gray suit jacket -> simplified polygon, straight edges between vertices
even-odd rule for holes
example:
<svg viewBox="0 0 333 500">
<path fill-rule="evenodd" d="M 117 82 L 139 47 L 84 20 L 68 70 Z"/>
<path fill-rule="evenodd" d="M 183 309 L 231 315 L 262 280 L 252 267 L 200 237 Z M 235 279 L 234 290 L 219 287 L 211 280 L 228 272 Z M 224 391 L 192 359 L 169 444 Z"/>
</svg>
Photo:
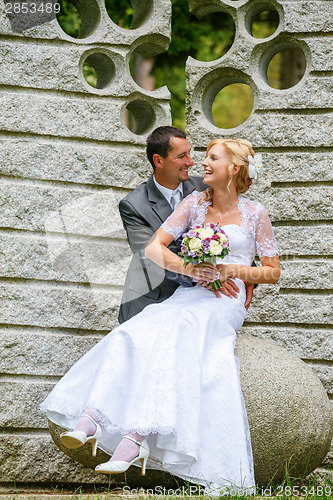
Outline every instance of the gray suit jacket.
<svg viewBox="0 0 333 500">
<path fill-rule="evenodd" d="M 192 286 L 191 280 L 163 269 L 144 256 L 144 250 L 150 238 L 171 213 L 172 209 L 166 199 L 157 188 L 151 175 L 148 180 L 140 185 L 120 201 L 119 209 L 131 249 L 134 254 L 126 277 L 125 285 L 119 313 L 119 322 L 122 323 L 141 311 L 149 304 L 161 302 L 173 294 L 177 287 L 181 284 Z M 184 198 L 194 190 L 202 191 L 209 186 L 203 184 L 201 177 L 191 177 L 183 183 L 183 192 Z M 180 249 L 180 239 L 169 244 L 169 249 L 176 254 Z"/>
</svg>

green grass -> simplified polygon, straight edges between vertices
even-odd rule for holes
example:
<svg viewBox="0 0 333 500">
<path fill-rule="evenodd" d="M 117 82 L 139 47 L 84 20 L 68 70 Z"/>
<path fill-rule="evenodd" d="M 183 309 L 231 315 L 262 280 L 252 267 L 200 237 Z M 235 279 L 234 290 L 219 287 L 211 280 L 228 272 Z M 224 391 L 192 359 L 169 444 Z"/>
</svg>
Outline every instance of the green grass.
<svg viewBox="0 0 333 500">
<path fill-rule="evenodd" d="M 82 500 L 104 500 L 118 497 L 136 500 L 146 498 L 160 500 L 168 500 L 184 498 L 194 498 L 198 500 L 217 500 L 218 497 L 201 494 L 193 494 L 193 484 L 184 482 L 178 483 L 178 487 L 163 490 L 161 486 L 160 494 L 154 494 L 153 489 L 131 488 L 127 483 L 126 474 L 124 483 L 127 488 L 123 487 L 113 487 L 111 475 L 108 483 L 104 486 L 95 486 L 91 485 L 79 486 L 73 489 L 60 487 L 56 485 L 48 489 L 48 493 L 44 490 L 36 491 L 29 490 L 27 485 L 27 489 L 23 490 L 14 484 L 14 490 L 18 490 L 16 494 L 11 494 L 4 496 L 0 491 L 0 497 L 4 500 L 22 500 L 25 495 L 28 499 L 33 494 L 40 496 L 44 494 L 50 494 L 56 498 Z M 285 477 L 279 485 L 274 484 L 274 479 L 265 487 L 257 487 L 257 491 L 256 495 L 242 494 L 238 494 L 232 490 L 227 497 L 236 500 L 260 500 L 273 499 L 290 500 L 294 499 L 305 500 L 332 500 L 333 496 L 333 472 L 329 471 L 324 479 L 323 483 L 319 483 L 315 476 L 310 476 L 302 478 L 293 478 L 287 469 Z M 220 499 L 226 498 L 221 496 Z"/>
<path fill-rule="evenodd" d="M 25 497 L 29 500 L 33 496 L 51 495 L 58 499 L 91 500 L 104 500 L 118 497 L 136 500 L 147 498 L 156 500 L 193 498 L 197 500 L 216 500 L 226 498 L 237 500 L 290 500 L 294 499 L 305 500 L 333 500 L 333 469 L 327 470 L 326 476 L 318 478 L 318 476 L 313 474 L 301 477 L 292 477 L 292 470 L 287 464 L 284 477 L 280 484 L 276 484 L 273 477 L 265 487 L 257 487 L 256 495 L 238 494 L 233 490 L 227 497 L 215 497 L 203 494 L 203 488 L 200 494 L 195 494 L 192 483 L 175 479 L 176 485 L 172 488 L 167 488 L 163 490 L 163 486 L 153 489 L 136 488 L 129 485 L 126 473 L 115 487 L 115 476 L 105 476 L 105 485 L 83 485 L 75 487 L 70 485 L 54 485 L 38 489 L 34 488 L 29 488 L 29 484 L 19 486 L 14 482 L 6 495 L 0 488 L 0 500 L 21 500 Z M 199 491 L 198 484 L 195 491 Z"/>
</svg>

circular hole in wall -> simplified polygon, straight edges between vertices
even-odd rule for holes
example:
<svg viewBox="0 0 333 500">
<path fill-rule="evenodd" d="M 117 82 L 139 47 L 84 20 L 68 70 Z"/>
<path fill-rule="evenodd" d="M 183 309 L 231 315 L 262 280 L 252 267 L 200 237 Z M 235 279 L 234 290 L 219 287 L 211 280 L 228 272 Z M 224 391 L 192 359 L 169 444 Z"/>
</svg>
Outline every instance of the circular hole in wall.
<svg viewBox="0 0 333 500">
<path fill-rule="evenodd" d="M 89 85 L 95 88 L 96 88 L 97 78 L 96 72 L 92 65 L 85 61 L 83 64 L 83 74 L 84 78 Z"/>
<path fill-rule="evenodd" d="M 81 18 L 78 10 L 73 3 L 66 0 L 59 0 L 60 10 L 56 17 L 60 26 L 65 33 L 70 36 L 74 38 L 78 38 L 81 30 Z"/>
<path fill-rule="evenodd" d="M 127 0 L 105 0 L 105 4 L 106 10 L 111 20 L 120 27 L 126 29 L 135 29 L 141 26 L 149 16 L 151 12 L 153 4 L 152 0 L 137 0 L 133 1 Z"/>
<path fill-rule="evenodd" d="M 224 12 L 213 12 L 198 20 L 194 18 L 191 23 L 191 29 L 188 34 L 195 33 L 195 43 L 193 48 L 190 52 L 191 56 L 198 60 L 206 62 L 218 59 L 219 58 L 226 54 L 232 45 L 235 37 L 235 24 L 231 14 Z"/>
<path fill-rule="evenodd" d="M 242 124 L 250 115 L 253 109 L 254 101 L 253 93 L 251 87 L 245 83 L 232 83 L 223 87 L 216 95 L 212 105 L 212 117 L 216 126 L 223 129 L 227 129 L 234 128 Z"/>
<path fill-rule="evenodd" d="M 290 46 L 275 53 L 268 61 L 266 72 L 268 84 L 273 88 L 281 90 L 290 88 L 296 85 L 301 80 L 305 73 L 306 67 L 306 58 L 303 51 L 299 47 Z"/>
<path fill-rule="evenodd" d="M 139 135 L 143 135 L 153 127 L 155 123 L 156 118 L 154 110 L 152 106 L 146 101 L 142 99 L 135 99 L 128 104 L 125 109 L 124 115 L 124 119 L 125 123 L 129 130 L 135 134 Z"/>
<path fill-rule="evenodd" d="M 100 20 L 100 13 L 98 5 L 95 0 L 59 0 L 60 10 L 56 17 L 61 28 L 67 35 L 73 38 L 85 38 L 91 35 L 95 30 Z"/>
<path fill-rule="evenodd" d="M 130 72 L 133 79 L 140 87 L 146 90 L 154 90 L 156 87 L 156 83 L 154 75 L 151 73 L 154 67 L 156 54 L 158 54 L 163 50 L 160 46 L 154 45 L 150 43 L 146 43 L 140 45 L 131 53 L 129 63 Z"/>
<path fill-rule="evenodd" d="M 135 51 L 131 54 L 129 67 L 131 74 L 134 81 L 142 88 L 146 90 L 155 90 L 155 79 L 151 73 L 154 65 L 154 61 L 153 58 L 145 58 L 139 53 Z"/>
<path fill-rule="evenodd" d="M 84 77 L 88 84 L 95 88 L 100 89 L 106 88 L 109 84 L 113 78 L 115 74 L 115 67 L 113 62 L 110 57 L 103 53 L 91 53 L 84 59 L 82 69 Z"/>
<path fill-rule="evenodd" d="M 252 17 L 250 23 L 250 34 L 254 37 L 260 39 L 267 38 L 274 34 L 278 27 L 280 21 L 278 12 L 273 8 L 267 9 L 267 7 L 263 7 L 264 10 L 260 10 L 255 13 Z"/>
</svg>

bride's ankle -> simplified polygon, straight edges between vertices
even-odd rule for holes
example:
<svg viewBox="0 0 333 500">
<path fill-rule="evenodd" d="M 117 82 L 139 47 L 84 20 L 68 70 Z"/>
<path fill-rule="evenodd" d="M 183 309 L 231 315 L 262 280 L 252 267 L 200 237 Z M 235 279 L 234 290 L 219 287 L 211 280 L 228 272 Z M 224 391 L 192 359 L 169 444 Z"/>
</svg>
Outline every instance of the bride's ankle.
<svg viewBox="0 0 333 500">
<path fill-rule="evenodd" d="M 129 436 L 141 442 L 145 439 L 145 436 L 141 435 L 137 433 L 127 433 L 126 436 Z"/>
<path fill-rule="evenodd" d="M 97 427 L 95 423 L 90 420 L 87 416 L 83 415 L 82 415 L 75 427 L 73 431 L 80 431 L 84 432 L 87 436 L 91 436 L 95 434 Z"/>
<path fill-rule="evenodd" d="M 117 447 L 115 451 L 110 460 L 111 461 L 122 461 L 129 462 L 139 455 L 140 451 L 140 445 L 127 438 L 123 437 L 123 438 Z M 145 437 L 137 433 L 129 433 L 125 435 L 141 442 L 143 441 Z"/>
</svg>

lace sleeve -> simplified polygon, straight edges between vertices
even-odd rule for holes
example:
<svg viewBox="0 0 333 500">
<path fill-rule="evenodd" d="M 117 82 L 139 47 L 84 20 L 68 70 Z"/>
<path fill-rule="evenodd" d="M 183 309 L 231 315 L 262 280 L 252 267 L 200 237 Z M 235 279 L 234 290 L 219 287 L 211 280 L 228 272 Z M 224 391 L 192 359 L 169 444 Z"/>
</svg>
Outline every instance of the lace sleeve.
<svg viewBox="0 0 333 500">
<path fill-rule="evenodd" d="M 263 205 L 258 204 L 258 208 L 256 216 L 256 251 L 260 259 L 264 256 L 270 257 L 274 257 L 278 252 L 277 244 L 271 222 L 267 212 Z"/>
<path fill-rule="evenodd" d="M 180 237 L 186 230 L 189 225 L 189 221 L 191 216 L 192 210 L 195 205 L 196 201 L 196 197 L 195 192 L 185 197 L 175 210 L 166 220 L 160 227 L 167 233 L 171 235 L 176 239 Z"/>
</svg>

